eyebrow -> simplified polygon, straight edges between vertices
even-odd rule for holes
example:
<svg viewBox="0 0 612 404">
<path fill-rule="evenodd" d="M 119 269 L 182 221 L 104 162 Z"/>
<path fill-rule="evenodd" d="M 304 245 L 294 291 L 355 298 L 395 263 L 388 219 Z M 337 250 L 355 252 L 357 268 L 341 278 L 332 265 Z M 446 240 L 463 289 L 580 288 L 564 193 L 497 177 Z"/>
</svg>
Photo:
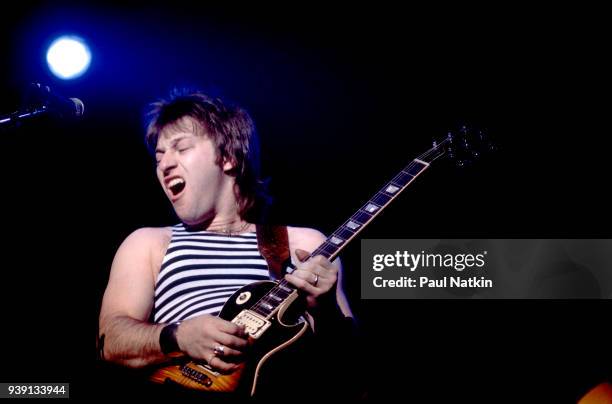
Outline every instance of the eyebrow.
<svg viewBox="0 0 612 404">
<path fill-rule="evenodd" d="M 177 144 L 179 142 L 184 139 L 187 139 L 188 137 L 189 136 L 183 135 L 176 138 L 171 141 L 171 147 L 175 147 Z M 158 147 L 156 147 L 155 151 L 156 155 L 158 153 L 164 152 Z"/>
</svg>

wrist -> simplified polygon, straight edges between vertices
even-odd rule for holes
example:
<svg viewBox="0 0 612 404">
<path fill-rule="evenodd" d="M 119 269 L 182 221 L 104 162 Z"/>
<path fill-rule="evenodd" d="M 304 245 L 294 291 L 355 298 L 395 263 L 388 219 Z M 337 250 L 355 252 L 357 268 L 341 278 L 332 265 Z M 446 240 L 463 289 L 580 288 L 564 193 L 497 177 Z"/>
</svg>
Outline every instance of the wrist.
<svg viewBox="0 0 612 404">
<path fill-rule="evenodd" d="M 162 329 L 159 336 L 159 343 L 160 349 L 163 354 L 167 355 L 173 352 L 180 352 L 180 348 L 178 344 L 177 337 L 177 331 L 181 321 L 165 325 Z"/>
</svg>

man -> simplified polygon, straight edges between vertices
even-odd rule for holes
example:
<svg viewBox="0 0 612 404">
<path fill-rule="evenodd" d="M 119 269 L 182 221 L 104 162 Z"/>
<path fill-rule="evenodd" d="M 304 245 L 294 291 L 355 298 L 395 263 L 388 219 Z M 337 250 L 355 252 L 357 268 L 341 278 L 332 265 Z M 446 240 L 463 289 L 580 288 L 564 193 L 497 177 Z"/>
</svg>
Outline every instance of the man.
<svg viewBox="0 0 612 404">
<path fill-rule="evenodd" d="M 178 96 L 153 104 L 146 136 L 147 143 L 154 152 L 157 163 L 157 176 L 181 223 L 172 227 L 138 229 L 122 243 L 115 256 L 99 317 L 100 353 L 105 360 L 135 368 L 139 368 L 167 361 L 170 351 L 180 350 L 191 358 L 205 362 L 217 372 L 230 372 L 236 369 L 249 345 L 248 337 L 244 328 L 217 316 L 226 299 L 243 285 L 259 280 L 269 279 L 266 263 L 259 251 L 254 215 L 257 210 L 261 184 L 257 168 L 257 142 L 253 121 L 243 109 L 224 105 L 219 99 L 211 99 L 200 92 Z M 324 235 L 314 229 L 287 227 L 288 243 L 295 271 L 286 275 L 286 280 L 297 288 L 305 299 L 309 321 L 317 334 L 329 318 L 351 318 L 352 314 L 341 286 L 341 268 L 338 260 L 332 262 L 321 256 L 304 259 L 326 239 Z"/>
</svg>

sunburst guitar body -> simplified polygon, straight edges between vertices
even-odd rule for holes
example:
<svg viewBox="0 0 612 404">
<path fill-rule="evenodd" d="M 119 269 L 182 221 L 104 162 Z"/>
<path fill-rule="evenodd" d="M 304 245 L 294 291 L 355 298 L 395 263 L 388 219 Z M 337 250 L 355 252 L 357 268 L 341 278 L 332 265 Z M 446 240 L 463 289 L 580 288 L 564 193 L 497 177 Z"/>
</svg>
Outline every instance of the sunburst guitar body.
<svg viewBox="0 0 612 404">
<path fill-rule="evenodd" d="M 245 361 L 240 364 L 238 369 L 229 374 L 221 374 L 204 362 L 199 362 L 179 353 L 172 355 L 170 360 L 154 370 L 149 379 L 157 383 L 172 383 L 191 389 L 213 392 L 233 392 L 254 395 L 260 374 L 264 371 L 266 361 L 276 353 L 291 345 L 304 335 L 310 326 L 299 315 L 298 304 L 294 304 L 298 296 L 296 290 L 283 286 L 284 282 L 263 281 L 246 285 L 231 296 L 221 310 L 219 317 L 240 325 L 244 325 L 252 343 Z M 271 304 L 282 299 L 282 304 L 278 305 Z"/>
</svg>

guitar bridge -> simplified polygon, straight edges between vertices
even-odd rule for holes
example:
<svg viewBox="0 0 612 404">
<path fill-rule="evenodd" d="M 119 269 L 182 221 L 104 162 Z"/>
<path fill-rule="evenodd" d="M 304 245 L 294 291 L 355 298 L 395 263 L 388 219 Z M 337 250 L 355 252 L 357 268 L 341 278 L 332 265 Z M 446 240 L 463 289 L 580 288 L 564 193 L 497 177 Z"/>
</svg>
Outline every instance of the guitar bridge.
<svg viewBox="0 0 612 404">
<path fill-rule="evenodd" d="M 195 369 L 188 364 L 184 364 L 180 369 L 182 375 L 206 387 L 210 387 L 213 383 L 210 377 L 203 373 Z"/>
<path fill-rule="evenodd" d="M 256 339 L 260 337 L 271 324 L 272 323 L 260 315 L 250 310 L 243 310 L 231 321 L 238 325 L 244 325 L 246 331 L 252 338 Z"/>
</svg>

